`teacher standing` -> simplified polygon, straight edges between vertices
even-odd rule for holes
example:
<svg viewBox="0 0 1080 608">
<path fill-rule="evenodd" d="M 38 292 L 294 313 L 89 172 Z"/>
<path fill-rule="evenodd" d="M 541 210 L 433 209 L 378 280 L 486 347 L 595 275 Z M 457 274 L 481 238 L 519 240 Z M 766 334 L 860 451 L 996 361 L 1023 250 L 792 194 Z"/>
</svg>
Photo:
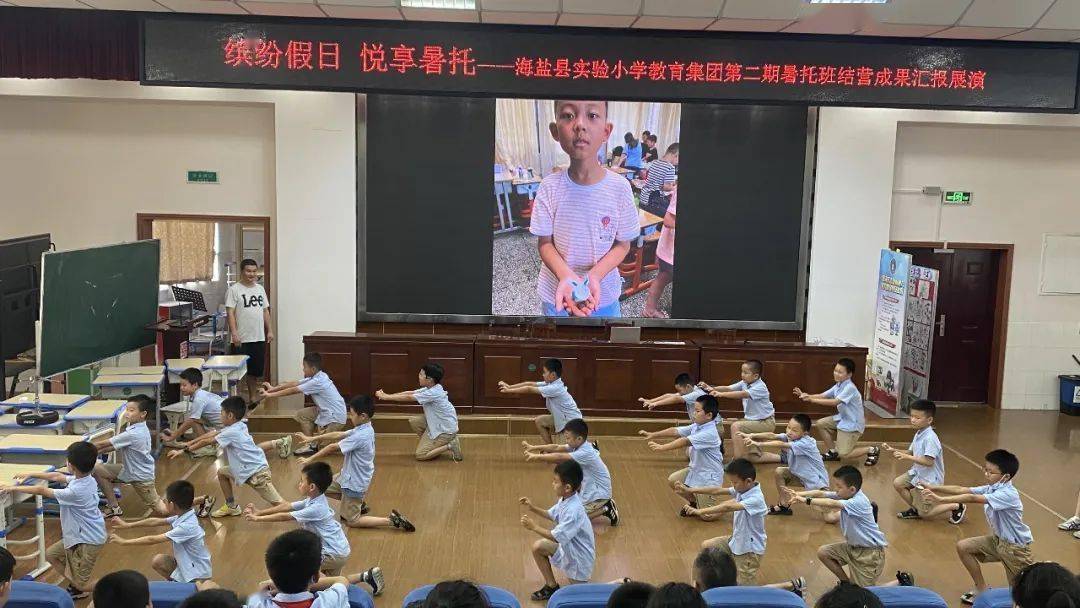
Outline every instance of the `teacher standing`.
<svg viewBox="0 0 1080 608">
<path fill-rule="evenodd" d="M 264 381 L 267 344 L 274 340 L 270 310 L 270 302 L 263 286 L 257 282 L 259 269 L 258 263 L 251 259 L 244 259 L 241 263 L 241 281 L 230 286 L 226 295 L 226 307 L 233 354 L 243 354 L 248 356 L 246 382 L 249 407 L 255 406 L 258 402 L 258 386 Z"/>
</svg>

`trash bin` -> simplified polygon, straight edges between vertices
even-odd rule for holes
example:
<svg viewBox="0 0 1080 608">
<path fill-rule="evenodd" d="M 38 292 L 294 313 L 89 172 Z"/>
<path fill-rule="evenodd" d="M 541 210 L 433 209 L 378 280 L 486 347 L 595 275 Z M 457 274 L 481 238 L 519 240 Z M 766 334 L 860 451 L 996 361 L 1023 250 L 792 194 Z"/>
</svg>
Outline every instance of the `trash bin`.
<svg viewBox="0 0 1080 608">
<path fill-rule="evenodd" d="M 1060 395 L 1060 412 L 1069 415 L 1076 416 L 1080 416 L 1080 375 L 1059 375 Z"/>
</svg>

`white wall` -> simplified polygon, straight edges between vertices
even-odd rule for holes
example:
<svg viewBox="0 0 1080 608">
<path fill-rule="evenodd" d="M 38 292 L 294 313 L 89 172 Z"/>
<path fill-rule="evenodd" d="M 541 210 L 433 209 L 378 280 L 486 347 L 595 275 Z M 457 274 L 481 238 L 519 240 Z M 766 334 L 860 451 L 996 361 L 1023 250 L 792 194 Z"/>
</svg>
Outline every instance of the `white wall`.
<svg viewBox="0 0 1080 608">
<path fill-rule="evenodd" d="M 964 211 L 948 210 L 941 235 L 947 239 L 1016 244 L 1007 341 L 1003 408 L 1053 409 L 1057 401 L 1049 394 L 1060 371 L 1069 370 L 1069 360 L 1061 361 L 1080 331 L 1080 301 L 1074 296 L 1037 296 L 1035 283 L 1024 275 L 1038 275 L 1038 252 L 1030 247 L 1044 229 L 1060 232 L 1080 232 L 1080 200 L 1067 188 L 1080 172 L 1080 156 L 1074 156 L 1077 146 L 1068 136 L 1080 133 L 1080 116 L 1056 115 L 848 108 L 822 108 L 820 116 L 807 321 L 807 339 L 842 340 L 867 347 L 873 335 L 875 271 L 880 249 L 887 246 L 890 238 L 932 240 L 934 223 L 924 221 L 929 208 L 919 206 L 910 195 L 898 195 L 895 214 L 892 190 L 896 188 L 940 185 L 975 191 L 975 205 L 965 218 L 955 215 Z M 1050 182 L 1058 200 L 1050 205 L 1039 190 Z M 967 147 L 955 129 L 977 134 L 977 142 Z M 897 165 L 897 132 L 901 132 L 903 166 Z M 893 183 L 898 171 L 904 180 L 911 179 L 920 183 Z M 1041 135 L 1030 134 L 1034 126 L 1045 128 Z M 952 181 L 962 171 L 962 184 Z M 1024 214 L 1042 216 L 1036 222 Z"/>
<path fill-rule="evenodd" d="M 289 379 L 298 377 L 303 334 L 318 330 L 352 331 L 355 327 L 355 97 L 349 94 L 152 87 L 123 82 L 0 79 L 0 238 L 50 230 L 63 249 L 135 239 L 135 212 L 271 215 L 277 337 L 278 377 Z M 187 169 L 215 169 L 221 166 L 221 186 L 190 186 L 185 183 Z"/>
</svg>

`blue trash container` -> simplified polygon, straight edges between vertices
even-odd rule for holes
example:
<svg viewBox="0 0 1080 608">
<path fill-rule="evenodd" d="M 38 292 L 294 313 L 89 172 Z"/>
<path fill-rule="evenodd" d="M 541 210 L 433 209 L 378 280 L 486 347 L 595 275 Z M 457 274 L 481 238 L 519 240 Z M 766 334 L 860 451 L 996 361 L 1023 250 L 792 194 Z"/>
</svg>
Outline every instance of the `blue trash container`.
<svg viewBox="0 0 1080 608">
<path fill-rule="evenodd" d="M 1072 416 L 1080 416 L 1080 375 L 1059 375 L 1060 395 L 1060 412 Z"/>
</svg>

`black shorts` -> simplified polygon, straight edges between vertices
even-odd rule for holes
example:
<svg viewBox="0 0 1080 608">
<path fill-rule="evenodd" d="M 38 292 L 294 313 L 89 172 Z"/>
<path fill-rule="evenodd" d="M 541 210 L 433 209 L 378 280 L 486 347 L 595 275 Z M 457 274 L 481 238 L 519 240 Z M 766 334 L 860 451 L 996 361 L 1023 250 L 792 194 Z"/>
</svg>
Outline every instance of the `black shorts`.
<svg viewBox="0 0 1080 608">
<path fill-rule="evenodd" d="M 248 375 L 257 378 L 264 378 L 265 372 L 266 350 L 267 344 L 264 340 L 259 342 L 250 342 L 244 343 L 239 346 L 233 345 L 231 349 L 232 354 L 237 355 L 246 355 L 250 358 L 247 363 Z"/>
</svg>

